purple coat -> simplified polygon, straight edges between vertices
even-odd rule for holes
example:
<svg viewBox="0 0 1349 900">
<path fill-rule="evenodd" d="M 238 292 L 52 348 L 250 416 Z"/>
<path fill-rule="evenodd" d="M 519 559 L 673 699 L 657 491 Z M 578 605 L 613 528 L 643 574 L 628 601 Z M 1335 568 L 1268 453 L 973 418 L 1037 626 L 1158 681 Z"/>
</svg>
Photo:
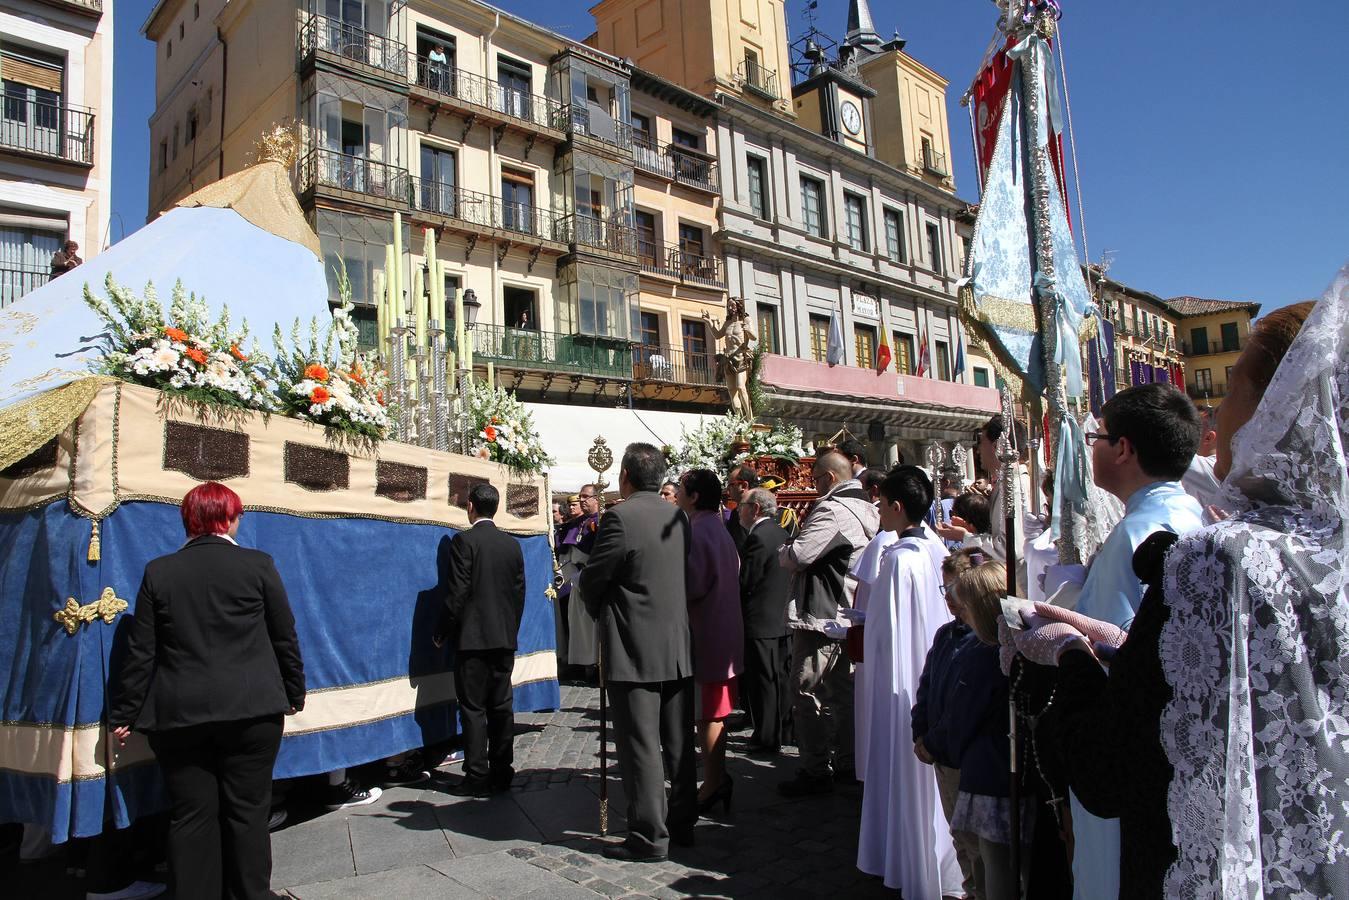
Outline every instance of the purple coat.
<svg viewBox="0 0 1349 900">
<path fill-rule="evenodd" d="M 716 511 L 703 510 L 692 513 L 689 549 L 686 565 L 686 591 L 693 648 L 695 680 L 700 683 L 722 682 L 738 675 L 743 669 L 743 624 L 739 591 L 739 555 L 721 517 Z"/>
</svg>

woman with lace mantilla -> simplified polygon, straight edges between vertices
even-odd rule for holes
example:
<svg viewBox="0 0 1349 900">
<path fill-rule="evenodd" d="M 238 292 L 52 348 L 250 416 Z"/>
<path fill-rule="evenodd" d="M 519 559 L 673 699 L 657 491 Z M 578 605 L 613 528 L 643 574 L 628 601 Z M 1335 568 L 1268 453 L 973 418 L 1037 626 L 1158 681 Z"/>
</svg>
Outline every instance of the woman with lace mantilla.
<svg viewBox="0 0 1349 900">
<path fill-rule="evenodd" d="M 1120 818 L 1123 856 L 1120 897 L 1349 898 L 1349 663 L 1349 597 L 1346 593 L 1345 528 L 1349 505 L 1349 267 L 1321 301 L 1282 308 L 1259 321 L 1231 374 L 1229 394 L 1219 410 L 1216 475 L 1222 479 L 1222 504 L 1233 516 L 1185 536 L 1154 534 L 1137 550 L 1133 567 L 1149 589 L 1127 634 L 1084 616 L 1039 604 L 1038 628 L 1015 637 L 1016 649 L 1033 662 L 1058 667 L 1057 697 L 1036 731 L 1041 750 L 1057 754 L 1085 808 L 1098 815 Z"/>
</svg>

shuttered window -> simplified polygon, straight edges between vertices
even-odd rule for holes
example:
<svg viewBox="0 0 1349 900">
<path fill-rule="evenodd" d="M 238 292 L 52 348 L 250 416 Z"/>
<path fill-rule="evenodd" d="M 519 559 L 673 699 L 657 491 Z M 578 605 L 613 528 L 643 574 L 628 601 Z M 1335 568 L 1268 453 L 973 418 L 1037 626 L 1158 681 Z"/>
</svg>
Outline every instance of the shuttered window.
<svg viewBox="0 0 1349 900">
<path fill-rule="evenodd" d="M 62 93 L 64 69 L 61 62 L 53 58 L 48 58 L 29 51 L 21 51 L 11 45 L 0 47 L 0 79 L 7 83 L 16 83 L 58 94 Z"/>
</svg>

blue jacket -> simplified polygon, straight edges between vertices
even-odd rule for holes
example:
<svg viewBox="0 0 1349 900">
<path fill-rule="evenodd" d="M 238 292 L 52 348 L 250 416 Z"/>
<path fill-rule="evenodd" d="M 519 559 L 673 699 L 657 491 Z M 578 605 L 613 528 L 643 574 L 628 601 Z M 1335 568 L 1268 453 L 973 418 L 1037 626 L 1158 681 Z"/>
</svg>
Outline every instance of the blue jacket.
<svg viewBox="0 0 1349 900">
<path fill-rule="evenodd" d="M 1008 699 L 1010 683 L 999 667 L 999 647 L 983 643 L 972 633 L 958 651 L 954 687 L 947 700 L 949 712 L 946 718 L 943 751 L 949 753 L 961 773 L 959 787 L 962 792 L 997 797 L 1009 796 L 1010 764 Z"/>
<path fill-rule="evenodd" d="M 946 750 L 946 718 L 951 708 L 948 701 L 955 684 L 955 659 L 958 651 L 972 633 L 968 626 L 956 619 L 940 627 L 934 635 L 933 643 L 927 654 L 915 696 L 915 702 L 911 712 L 911 723 L 914 740 L 923 739 L 925 746 L 938 764 L 951 768 L 956 768 L 956 761 Z"/>
</svg>

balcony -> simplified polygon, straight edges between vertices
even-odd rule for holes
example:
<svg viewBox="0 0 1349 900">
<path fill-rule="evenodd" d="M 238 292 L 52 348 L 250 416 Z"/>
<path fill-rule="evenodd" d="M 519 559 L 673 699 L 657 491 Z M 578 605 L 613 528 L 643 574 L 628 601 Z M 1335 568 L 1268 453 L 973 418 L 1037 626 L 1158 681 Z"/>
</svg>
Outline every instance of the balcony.
<svg viewBox="0 0 1349 900">
<path fill-rule="evenodd" d="M 670 257 L 674 249 L 654 241 L 644 240 L 639 238 L 637 242 L 637 255 L 639 259 L 639 264 L 643 272 L 674 278 L 680 277 L 677 269 L 673 268 Z"/>
<path fill-rule="evenodd" d="M 1226 393 L 1226 385 L 1205 385 L 1187 384 L 1186 391 L 1189 397 L 1195 400 L 1218 399 L 1225 397 Z"/>
<path fill-rule="evenodd" d="M 47 283 L 51 279 L 49 267 L 25 266 L 14 263 L 5 263 L 0 268 L 0 309 L 6 306 Z"/>
<path fill-rule="evenodd" d="M 673 249 L 670 254 L 670 268 L 678 273 L 681 280 L 696 284 L 718 288 L 725 288 L 725 278 L 721 260 L 716 257 L 705 256 L 687 249 Z"/>
<path fill-rule="evenodd" d="M 688 186 L 715 193 L 719 191 L 716 161 L 697 152 L 678 145 L 658 142 L 645 132 L 633 130 L 632 137 L 634 164 L 638 169 Z"/>
<path fill-rule="evenodd" d="M 615 339 L 523 329 L 497 325 L 486 325 L 479 323 L 468 332 L 472 341 L 475 361 L 492 362 L 500 369 L 507 369 L 592 377 L 607 380 L 631 380 L 633 373 L 633 351 L 627 342 Z"/>
<path fill-rule="evenodd" d="M 945 154 L 936 151 L 929 145 L 925 143 L 922 149 L 923 167 L 926 172 L 944 178 L 950 174 Z"/>
<path fill-rule="evenodd" d="M 427 57 L 414 55 L 411 59 L 415 72 L 414 97 L 448 103 L 474 116 L 482 116 L 490 120 L 524 127 L 533 132 L 551 132 L 556 139 L 560 139 L 561 104 L 551 98 L 519 90 L 480 75 L 446 65 L 434 63 Z"/>
<path fill-rule="evenodd" d="M 101 16 L 103 9 L 103 0 L 41 0 L 51 6 L 67 9 L 97 18 Z"/>
<path fill-rule="evenodd" d="M 3 115 L 0 119 L 0 149 L 35 157 L 58 160 L 86 167 L 93 167 L 95 113 L 91 110 L 60 102 L 46 102 L 24 97 L 6 96 L 2 99 Z"/>
<path fill-rule="evenodd" d="M 408 57 L 406 45 L 349 23 L 320 15 L 311 15 L 301 28 L 299 39 L 300 57 L 304 60 L 322 54 L 328 59 L 344 66 L 368 70 L 377 75 L 396 78 L 400 83 L 406 80 Z"/>
<path fill-rule="evenodd" d="M 561 242 L 620 255 L 637 256 L 637 237 L 635 229 L 630 226 L 583 214 L 573 213 L 558 218 L 555 234 Z"/>
<path fill-rule="evenodd" d="M 416 177 L 410 177 L 410 204 L 413 209 L 433 217 L 450 220 L 452 225 L 466 226 L 465 231 L 488 232 L 497 237 L 517 238 L 530 243 L 560 243 L 556 236 L 558 229 L 557 218 L 551 210 L 521 203 L 507 202 L 498 197 Z"/>
<path fill-rule="evenodd" d="M 737 78 L 745 89 L 767 100 L 774 101 L 781 99 L 776 72 L 766 68 L 756 62 L 745 60 L 738 67 L 736 72 Z"/>
<path fill-rule="evenodd" d="M 360 202 L 374 202 L 382 206 L 403 206 L 409 203 L 410 177 L 406 170 L 389 164 L 325 149 L 309 150 L 299 163 L 300 194 L 316 191 L 340 196 Z"/>
<path fill-rule="evenodd" d="M 621 122 L 599 109 L 578 104 L 571 104 L 557 107 L 553 128 L 573 136 L 581 136 L 626 151 L 632 147 L 633 129 L 628 123 Z"/>
<path fill-rule="evenodd" d="M 1239 339 L 1235 341 L 1223 341 L 1209 342 L 1202 344 L 1195 344 L 1182 340 L 1180 346 L 1182 354 L 1189 356 L 1201 356 L 1240 352 L 1246 344 Z"/>
<path fill-rule="evenodd" d="M 711 386 L 718 386 L 714 356 L 710 353 L 691 351 L 686 348 L 666 345 L 642 344 L 633 349 L 633 379 L 639 382 L 661 384 Z"/>
</svg>

